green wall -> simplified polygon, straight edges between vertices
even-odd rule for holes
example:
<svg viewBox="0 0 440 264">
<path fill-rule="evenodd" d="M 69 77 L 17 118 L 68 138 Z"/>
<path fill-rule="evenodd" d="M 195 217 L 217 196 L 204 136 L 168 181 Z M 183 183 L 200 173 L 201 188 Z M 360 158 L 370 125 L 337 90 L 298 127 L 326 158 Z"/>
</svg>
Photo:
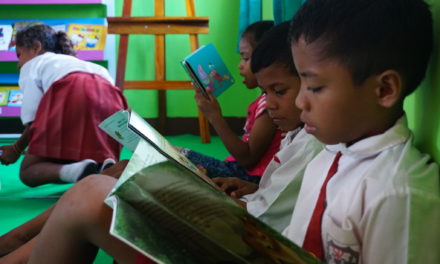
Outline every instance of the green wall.
<svg viewBox="0 0 440 264">
<path fill-rule="evenodd" d="M 236 84 L 221 96 L 219 100 L 225 116 L 244 116 L 248 105 L 258 94 L 257 90 L 247 90 L 241 83 L 242 79 L 238 74 L 238 67 L 239 57 L 236 51 L 238 26 L 239 0 L 195 0 L 196 8 L 196 14 L 200 16 L 210 16 L 210 33 L 199 37 L 201 44 L 213 42 L 236 79 Z M 440 162 L 440 90 L 440 77 L 438 73 L 440 69 L 440 59 L 438 50 L 440 26 L 440 0 L 426 0 L 431 6 L 434 19 L 435 45 L 431 63 L 425 80 L 419 89 L 406 100 L 405 109 L 408 114 L 411 128 L 414 130 L 417 144 L 422 150 L 431 154 L 436 160 Z M 86 8 L 77 8 L 73 6 L 20 6 L 12 5 L 0 7 L 0 18 L 34 18 L 73 17 L 97 17 L 105 15 L 105 8 L 100 5 L 93 5 Z M 148 79 L 153 79 L 154 72 L 152 36 L 134 36 L 130 39 L 127 73 L 127 80 Z M 188 36 L 183 35 L 169 35 L 167 39 L 167 76 L 169 80 L 187 79 L 186 75 L 179 64 L 180 60 L 190 52 Z M 192 91 L 168 91 L 168 116 L 173 117 L 195 117 L 197 113 Z M 144 117 L 157 117 L 156 91 L 124 91 L 131 106 Z M 133 16 L 153 16 L 153 0 L 133 0 Z M 173 16 L 185 16 L 184 0 L 166 0 L 166 15 Z M 272 0 L 263 0 L 263 19 L 272 19 Z M 17 71 L 14 63 L 2 63 L 1 71 Z M 115 0 L 116 15 L 120 17 L 122 10 L 122 0 Z"/>
<path fill-rule="evenodd" d="M 239 75 L 238 70 L 239 57 L 236 50 L 237 44 L 239 5 L 239 0 L 195 0 L 196 16 L 208 16 L 210 32 L 199 37 L 200 43 L 202 45 L 212 42 L 224 60 L 236 80 L 236 84 L 218 98 L 222 107 L 222 111 L 225 116 L 245 116 L 247 106 L 259 94 L 258 90 L 248 90 L 242 83 L 242 79 Z M 154 72 L 153 53 L 154 49 L 153 36 L 143 35 L 134 35 L 130 37 L 127 67 L 126 80 L 154 80 Z M 190 53 L 188 35 L 168 35 L 166 39 L 166 75 L 168 80 L 189 80 L 180 64 L 181 60 Z M 180 91 L 167 91 L 167 111 L 169 117 L 197 117 L 197 109 L 193 98 L 194 92 L 190 90 Z M 125 94 L 131 107 L 146 118 L 157 117 L 157 91 L 125 90 Z M 132 16 L 153 16 L 154 0 L 133 0 Z M 167 16 L 185 16 L 185 0 L 165 0 L 165 10 Z M 122 0 L 116 0 L 115 5 L 116 16 L 120 16 L 122 12 Z"/>
<path fill-rule="evenodd" d="M 440 77 L 439 73 L 440 67 L 439 47 L 440 17 L 440 0 L 427 0 L 426 2 L 431 6 L 431 10 L 433 14 L 434 26 L 434 49 L 430 65 L 427 72 L 426 78 L 419 88 L 405 100 L 405 109 L 408 115 L 410 126 L 413 130 L 415 135 L 416 143 L 423 151 L 431 154 L 436 161 L 440 163 L 440 90 Z"/>
<path fill-rule="evenodd" d="M 257 95 L 258 90 L 248 91 L 241 83 L 242 79 L 238 74 L 237 64 L 239 60 L 236 48 L 239 8 L 239 0 L 195 0 L 197 15 L 210 17 L 210 34 L 200 36 L 201 44 L 214 43 L 230 69 L 237 80 L 236 84 L 219 98 L 225 116 L 244 116 L 247 104 Z M 415 93 L 408 97 L 405 103 L 405 109 L 409 118 L 410 127 L 414 130 L 417 145 L 424 151 L 430 153 L 436 160 L 440 162 L 440 110 L 439 106 L 440 98 L 440 83 L 439 66 L 440 60 L 437 47 L 439 42 L 440 20 L 440 0 L 426 0 L 431 6 L 434 19 L 435 49 L 426 79 L 421 86 Z M 153 48 L 152 37 L 144 36 L 136 36 L 130 41 L 127 80 L 148 79 L 153 79 Z M 184 36 L 169 36 L 167 50 L 167 77 L 171 80 L 183 79 L 187 78 L 178 62 L 189 53 L 188 37 Z M 193 117 L 197 115 L 192 91 L 169 91 L 168 96 L 168 116 L 173 117 Z M 156 96 L 156 91 L 133 91 L 124 91 L 131 106 L 145 117 L 156 117 L 157 113 Z M 134 16 L 153 15 L 153 0 L 134 0 Z M 184 0 L 166 0 L 166 15 L 175 16 L 184 15 Z M 272 19 L 272 0 L 263 0 L 263 19 Z M 116 0 L 116 14 L 121 15 L 122 0 Z"/>
</svg>

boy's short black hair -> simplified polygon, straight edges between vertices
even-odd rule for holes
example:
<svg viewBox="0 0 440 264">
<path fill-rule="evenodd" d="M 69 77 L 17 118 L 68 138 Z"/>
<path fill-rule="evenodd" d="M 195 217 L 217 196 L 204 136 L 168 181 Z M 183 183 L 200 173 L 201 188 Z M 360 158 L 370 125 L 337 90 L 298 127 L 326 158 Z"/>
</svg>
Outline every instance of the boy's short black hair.
<svg viewBox="0 0 440 264">
<path fill-rule="evenodd" d="M 291 22 L 290 36 L 292 43 L 297 42 L 302 36 L 307 44 L 317 41 L 322 47 L 322 58 L 336 59 L 350 70 L 353 80 L 357 85 L 361 84 L 369 77 L 385 70 L 392 69 L 400 73 L 403 79 L 403 95 L 406 96 L 416 89 L 424 77 L 433 45 L 432 18 L 428 5 L 421 0 L 307 0 L 293 18 Z"/>
<path fill-rule="evenodd" d="M 284 22 L 275 26 L 265 34 L 263 38 L 257 45 L 252 54 L 251 59 L 251 69 L 254 74 L 258 72 L 262 69 L 272 65 L 277 64 L 282 65 L 289 69 L 291 73 L 297 75 L 297 71 L 293 62 L 290 43 L 288 40 L 289 26 L 289 22 Z"/>
<path fill-rule="evenodd" d="M 253 49 L 254 49 L 257 44 L 263 37 L 266 32 L 274 26 L 274 21 L 270 20 L 264 20 L 262 21 L 258 21 L 254 23 L 249 25 L 244 31 L 241 36 L 241 38 L 245 38 L 249 43 Z"/>
</svg>

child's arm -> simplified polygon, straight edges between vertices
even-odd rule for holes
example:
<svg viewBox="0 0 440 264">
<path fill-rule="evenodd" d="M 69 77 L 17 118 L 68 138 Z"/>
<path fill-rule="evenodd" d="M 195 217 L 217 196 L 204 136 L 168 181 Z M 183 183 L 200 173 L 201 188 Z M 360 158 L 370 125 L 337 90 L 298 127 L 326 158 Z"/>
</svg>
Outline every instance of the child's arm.
<svg viewBox="0 0 440 264">
<path fill-rule="evenodd" d="M 272 121 L 267 112 L 263 113 L 255 122 L 248 142 L 244 142 L 235 134 L 222 116 L 220 105 L 211 92 L 208 91 L 209 99 L 203 96 L 200 92 L 196 90 L 195 99 L 199 108 L 203 113 L 214 128 L 229 152 L 237 161 L 242 166 L 246 168 L 252 168 L 261 158 L 267 150 L 270 145 L 276 129 Z"/>
<path fill-rule="evenodd" d="M 1 164 L 6 165 L 8 165 L 16 162 L 19 158 L 21 154 L 26 148 L 28 144 L 29 138 L 29 130 L 30 124 L 27 124 L 22 134 L 18 140 L 12 145 L 8 145 L 0 146 L 0 160 Z"/>
</svg>

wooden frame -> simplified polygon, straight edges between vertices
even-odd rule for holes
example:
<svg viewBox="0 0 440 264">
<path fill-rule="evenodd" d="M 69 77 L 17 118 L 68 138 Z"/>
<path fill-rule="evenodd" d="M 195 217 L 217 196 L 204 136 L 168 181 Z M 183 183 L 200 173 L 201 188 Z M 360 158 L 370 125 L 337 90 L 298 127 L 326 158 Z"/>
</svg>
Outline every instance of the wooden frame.
<svg viewBox="0 0 440 264">
<path fill-rule="evenodd" d="M 189 81 L 167 81 L 165 74 L 165 34 L 189 34 L 191 51 L 195 50 L 199 47 L 198 34 L 205 34 L 209 32 L 208 26 L 209 22 L 209 17 L 195 17 L 194 0 L 186 0 L 187 17 L 166 17 L 165 13 L 164 0 L 155 0 L 155 17 L 131 17 L 132 0 L 124 0 L 122 17 L 108 17 L 108 33 L 113 34 L 120 34 L 120 38 L 116 78 L 116 85 L 122 89 L 149 89 L 158 90 L 159 120 L 159 131 L 164 134 L 166 119 L 166 90 L 175 89 L 193 89 Z M 125 77 L 128 46 L 128 36 L 132 34 L 150 34 L 155 35 L 155 80 L 149 81 L 125 81 Z M 209 125 L 203 114 L 199 111 L 198 115 L 199 125 L 199 129 L 202 143 L 210 143 L 210 138 Z"/>
</svg>

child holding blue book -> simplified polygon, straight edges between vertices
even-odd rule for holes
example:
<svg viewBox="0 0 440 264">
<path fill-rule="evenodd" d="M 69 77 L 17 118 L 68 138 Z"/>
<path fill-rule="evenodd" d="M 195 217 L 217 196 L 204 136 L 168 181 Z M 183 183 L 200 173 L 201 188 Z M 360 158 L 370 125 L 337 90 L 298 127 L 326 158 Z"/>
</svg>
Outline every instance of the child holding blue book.
<svg viewBox="0 0 440 264">
<path fill-rule="evenodd" d="M 274 155 L 279 149 L 280 142 L 283 136 L 284 132 L 276 128 L 266 109 L 266 99 L 263 93 L 249 105 L 246 117 L 246 122 L 244 128 L 244 133 L 240 139 L 230 127 L 222 115 L 221 108 L 212 91 L 208 91 L 208 98 L 198 89 L 196 89 L 195 99 L 200 110 L 205 116 L 216 131 L 228 151 L 231 154 L 223 161 L 186 149 L 181 150 L 193 163 L 204 169 L 208 177 L 212 178 L 219 177 L 237 177 L 251 182 L 258 183 L 265 169 Z M 240 75 L 244 77 L 243 82 L 248 89 L 254 89 L 259 86 L 250 68 L 250 63 L 252 52 L 267 30 L 273 26 L 273 21 L 261 21 L 250 25 L 242 35 L 239 45 L 241 60 L 238 66 L 240 71 Z"/>
</svg>

